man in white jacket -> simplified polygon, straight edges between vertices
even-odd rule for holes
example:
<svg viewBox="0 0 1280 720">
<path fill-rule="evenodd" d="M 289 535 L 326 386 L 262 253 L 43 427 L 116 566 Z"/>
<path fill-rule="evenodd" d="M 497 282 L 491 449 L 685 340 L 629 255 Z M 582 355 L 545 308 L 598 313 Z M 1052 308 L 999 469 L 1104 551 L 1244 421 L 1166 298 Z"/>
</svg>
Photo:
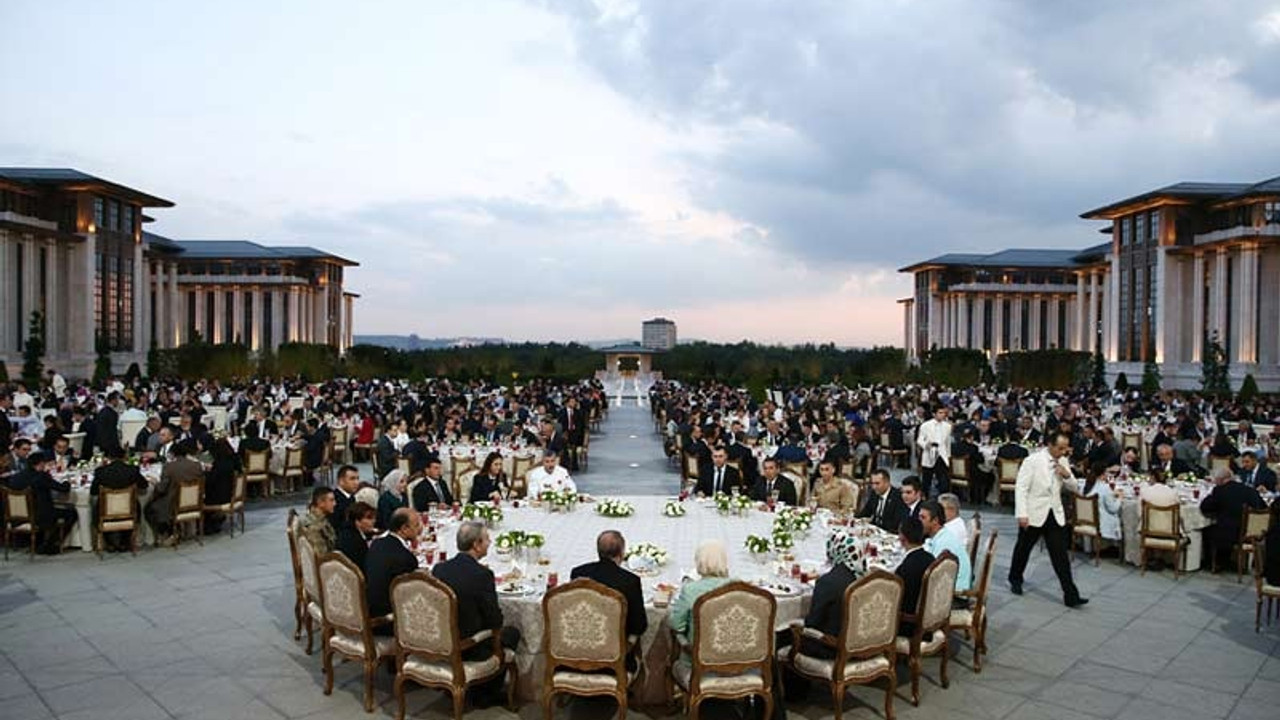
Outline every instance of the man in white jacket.
<svg viewBox="0 0 1280 720">
<path fill-rule="evenodd" d="M 948 419 L 948 409 L 943 405 L 939 405 L 934 411 L 933 418 L 922 423 L 918 428 L 916 443 L 920 450 L 921 479 L 926 497 L 934 498 L 949 491 L 949 468 L 952 440 L 952 424 Z"/>
<path fill-rule="evenodd" d="M 1013 594 L 1022 595 L 1023 576 L 1031 551 L 1042 536 L 1063 592 L 1065 605 L 1072 608 L 1084 605 L 1089 601 L 1081 597 L 1072 577 L 1064 512 L 1061 499 L 1063 481 L 1073 481 L 1069 465 L 1070 437 L 1056 428 L 1046 433 L 1046 447 L 1028 456 L 1021 465 L 1015 486 L 1015 516 L 1020 524 L 1008 578 Z"/>
</svg>

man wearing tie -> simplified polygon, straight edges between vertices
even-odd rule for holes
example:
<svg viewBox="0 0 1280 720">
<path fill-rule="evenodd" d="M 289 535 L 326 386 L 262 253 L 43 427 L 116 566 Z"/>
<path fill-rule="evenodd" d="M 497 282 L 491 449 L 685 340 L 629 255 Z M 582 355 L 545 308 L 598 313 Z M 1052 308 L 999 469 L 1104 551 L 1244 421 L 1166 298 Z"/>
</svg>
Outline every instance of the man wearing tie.
<svg viewBox="0 0 1280 720">
<path fill-rule="evenodd" d="M 712 465 L 706 473 L 701 474 L 696 488 L 698 493 L 705 496 L 712 496 L 718 493 L 731 493 L 733 487 L 739 486 L 741 481 L 739 472 L 734 468 L 727 465 L 727 451 L 722 448 L 716 448 L 712 453 Z"/>
<path fill-rule="evenodd" d="M 1018 521 L 1019 529 L 1008 578 L 1013 593 L 1021 596 L 1025 569 L 1034 546 L 1043 537 L 1054 569 L 1064 594 L 1064 603 L 1071 609 L 1085 604 L 1089 601 L 1081 597 L 1072 577 L 1061 492 L 1064 480 L 1074 483 L 1068 462 L 1070 440 L 1068 435 L 1054 428 L 1046 433 L 1046 447 L 1028 456 L 1021 465 L 1015 487 L 1015 516 Z"/>
<path fill-rule="evenodd" d="M 897 489 L 893 488 L 888 471 L 879 467 L 871 473 L 870 484 L 872 491 L 863 507 L 855 515 L 859 518 L 870 518 L 873 524 L 889 532 L 897 532 L 902 520 L 906 515 L 906 508 Z"/>
<path fill-rule="evenodd" d="M 773 493 L 777 491 L 779 502 L 789 506 L 798 506 L 798 501 L 796 489 L 792 481 L 780 475 L 779 466 L 777 459 L 769 458 L 763 461 L 763 474 L 753 488 L 753 499 L 763 502 L 767 502 Z"/>
<path fill-rule="evenodd" d="M 1252 487 L 1257 490 L 1266 490 L 1275 493 L 1277 485 L 1277 478 L 1275 472 L 1265 465 L 1261 465 L 1256 455 L 1250 451 L 1244 451 L 1240 457 L 1241 470 L 1239 474 L 1240 480 L 1244 485 Z"/>
<path fill-rule="evenodd" d="M 414 509 L 420 512 L 426 511 L 432 503 L 449 505 L 453 504 L 453 497 L 447 485 L 442 478 L 442 464 L 438 457 L 428 458 L 425 477 L 415 486 L 412 495 L 412 502 Z"/>
<path fill-rule="evenodd" d="M 933 418 L 922 423 L 917 432 L 917 444 L 920 450 L 920 462 L 922 481 L 927 495 L 934 496 L 949 491 L 949 465 L 952 441 L 952 424 L 947 420 L 948 412 L 947 407 L 939 405 L 934 412 Z"/>
</svg>

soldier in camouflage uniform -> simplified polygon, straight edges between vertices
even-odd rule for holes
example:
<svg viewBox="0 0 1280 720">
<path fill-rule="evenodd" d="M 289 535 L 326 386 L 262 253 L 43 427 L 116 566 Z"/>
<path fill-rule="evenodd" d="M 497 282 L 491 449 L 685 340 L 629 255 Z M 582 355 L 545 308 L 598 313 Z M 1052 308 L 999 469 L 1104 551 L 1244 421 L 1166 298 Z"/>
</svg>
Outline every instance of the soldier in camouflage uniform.
<svg viewBox="0 0 1280 720">
<path fill-rule="evenodd" d="M 329 519 L 335 508 L 336 500 L 332 487 L 316 487 L 313 491 L 308 513 L 300 522 L 299 531 L 310 543 L 317 557 L 334 551 L 336 544 L 336 533 Z"/>
</svg>

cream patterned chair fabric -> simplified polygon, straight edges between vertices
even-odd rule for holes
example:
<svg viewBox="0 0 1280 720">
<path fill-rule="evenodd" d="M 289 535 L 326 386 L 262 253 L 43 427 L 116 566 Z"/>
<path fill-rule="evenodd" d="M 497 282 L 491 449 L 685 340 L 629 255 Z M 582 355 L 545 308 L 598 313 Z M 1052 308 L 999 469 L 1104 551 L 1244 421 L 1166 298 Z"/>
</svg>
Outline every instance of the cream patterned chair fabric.
<svg viewBox="0 0 1280 720">
<path fill-rule="evenodd" d="M 30 560 L 34 561 L 36 553 L 36 528 L 33 515 L 35 505 L 33 491 L 29 489 L 20 491 L 10 489 L 0 486 L 0 492 L 3 496 L 5 505 L 3 515 L 3 538 L 5 549 L 4 559 L 8 559 L 13 533 L 25 533 L 29 535 L 30 549 Z"/>
<path fill-rule="evenodd" d="M 196 537 L 198 544 L 203 545 L 203 509 L 204 481 L 202 477 L 194 480 L 183 481 L 178 484 L 178 491 L 175 498 L 175 506 L 173 516 L 173 523 L 175 527 L 175 539 L 180 539 L 181 533 L 177 531 L 178 526 L 188 523 L 194 523 L 196 527 Z M 174 549 L 178 547 L 178 542 L 174 542 Z"/>
<path fill-rule="evenodd" d="M 380 658 L 397 655 L 398 647 L 394 637 L 372 635 L 374 623 L 368 616 L 364 578 L 359 568 L 341 552 L 333 552 L 320 559 L 318 574 L 321 587 L 324 628 L 322 652 L 325 681 L 324 695 L 331 695 L 333 686 L 333 655 L 337 653 L 348 659 L 364 662 L 364 705 L 366 712 L 373 712 L 373 678 Z"/>
<path fill-rule="evenodd" d="M 312 652 L 314 634 L 317 627 L 323 630 L 324 618 L 322 603 L 322 594 L 318 572 L 318 559 L 311 544 L 305 535 L 298 534 L 295 527 L 295 532 L 305 604 L 304 626 L 308 636 L 306 652 L 309 656 Z"/>
<path fill-rule="evenodd" d="M 765 703 L 765 717 L 770 717 L 772 708 L 772 675 L 770 671 L 773 658 L 776 601 L 770 592 L 736 580 L 708 593 L 696 600 L 693 610 L 694 635 L 691 641 L 691 658 L 675 662 L 671 670 L 673 682 L 686 694 L 686 710 L 696 720 L 700 703 L 707 698 L 734 699 L 760 695 Z"/>
<path fill-rule="evenodd" d="M 258 451 L 246 451 L 244 472 L 248 485 L 261 484 L 264 496 L 271 497 L 272 491 L 269 468 L 271 451 L 269 449 Z"/>
<path fill-rule="evenodd" d="M 99 558 L 103 557 L 101 553 L 104 542 L 104 532 L 130 532 L 130 552 L 136 556 L 138 527 L 133 508 L 135 507 L 137 487 L 131 486 L 123 489 L 101 488 L 98 499 L 98 525 L 95 537 Z"/>
<path fill-rule="evenodd" d="M 1099 502 L 1097 494 L 1086 496 L 1073 492 L 1074 518 L 1071 528 L 1073 543 L 1079 538 L 1083 549 L 1083 542 L 1086 538 L 1092 543 L 1095 562 L 1095 566 L 1100 564 L 1101 539 L 1099 521 Z"/>
<path fill-rule="evenodd" d="M 1266 600 L 1266 613 L 1268 628 L 1280 607 L 1277 603 L 1280 599 L 1280 586 L 1271 584 L 1266 579 L 1264 574 L 1265 560 L 1265 542 L 1257 542 L 1255 550 L 1255 558 L 1253 569 L 1256 593 L 1255 620 L 1255 633 L 1260 632 L 1261 620 L 1263 613 L 1263 604 Z"/>
<path fill-rule="evenodd" d="M 300 639 L 304 618 L 307 614 L 307 602 L 306 593 L 303 585 L 302 568 L 298 547 L 298 532 L 299 518 L 296 509 L 290 508 L 286 522 L 286 531 L 294 580 L 295 598 L 294 608 L 295 622 L 295 630 L 294 637 L 295 641 Z"/>
<path fill-rule="evenodd" d="M 542 699 L 545 717 L 552 715 L 554 698 L 558 694 L 589 696 L 603 695 L 612 696 L 619 705 L 620 717 L 625 718 L 627 707 L 627 691 L 637 674 L 627 672 L 628 639 L 625 630 L 627 607 L 625 598 L 617 591 L 589 579 L 582 578 L 549 591 L 543 601 L 545 674 Z"/>
<path fill-rule="evenodd" d="M 457 484 L 457 493 L 455 496 L 461 502 L 465 503 L 469 500 L 475 477 L 480 470 L 473 468 L 459 476 Z"/>
<path fill-rule="evenodd" d="M 467 686 L 486 681 L 505 670 L 509 671 L 508 704 L 512 704 L 516 682 L 514 654 L 502 648 L 495 633 L 487 630 L 465 640 L 459 636 L 456 597 L 447 585 L 422 570 L 398 577 L 391 586 L 391 598 L 395 620 L 396 660 L 397 673 L 394 688 L 398 709 L 396 718 L 403 718 L 405 710 L 405 683 L 411 681 L 423 686 L 438 688 L 449 693 L 453 701 L 455 718 L 461 718 Z M 463 651 L 482 643 L 492 643 L 493 654 L 484 660 L 466 661 L 462 659 Z"/>
<path fill-rule="evenodd" d="M 958 561 L 950 552 L 944 551 L 925 572 L 922 582 L 917 612 L 911 617 L 916 627 L 911 637 L 898 636 L 896 640 L 896 652 L 909 657 L 912 687 L 912 703 L 919 706 L 919 683 L 922 657 L 941 655 L 941 687 L 946 688 L 950 685 L 947 676 L 948 649 L 947 630 L 951 615 L 952 600 L 959 567 Z"/>
<path fill-rule="evenodd" d="M 1178 577 L 1184 549 L 1190 540 L 1181 534 L 1180 504 L 1159 505 L 1143 502 L 1141 506 L 1140 545 L 1140 558 L 1141 574 L 1145 574 L 1148 550 L 1173 553 L 1174 562 L 1173 567 L 1175 579 Z"/>
<path fill-rule="evenodd" d="M 885 713 L 887 718 L 893 718 L 892 698 L 896 690 L 895 651 L 899 610 L 903 588 L 901 579 L 891 573 L 876 569 L 846 588 L 844 599 L 845 612 L 840 637 L 830 637 L 813 628 L 804 628 L 798 623 L 793 625 L 791 646 L 779 650 L 779 658 L 803 676 L 828 683 L 832 686 L 836 720 L 841 717 L 846 685 L 852 684 L 869 684 L 881 678 L 886 679 Z M 805 638 L 831 648 L 837 655 L 829 660 L 802 653 Z"/>
<path fill-rule="evenodd" d="M 218 512 L 226 514 L 229 520 L 228 525 L 230 534 L 234 538 L 236 517 L 238 516 L 242 533 L 244 531 L 246 495 L 247 491 L 247 478 L 245 473 L 238 473 L 233 480 L 232 495 L 227 503 L 215 505 L 204 505 L 204 512 Z"/>
<path fill-rule="evenodd" d="M 987 596 L 993 571 L 995 546 L 999 528 L 992 528 L 987 547 L 974 589 L 956 595 L 971 598 L 973 603 L 969 609 L 951 609 L 948 625 L 950 629 L 962 631 L 972 640 L 974 653 L 974 672 L 981 672 L 981 656 L 987 652 L 985 640 L 987 625 Z"/>
</svg>

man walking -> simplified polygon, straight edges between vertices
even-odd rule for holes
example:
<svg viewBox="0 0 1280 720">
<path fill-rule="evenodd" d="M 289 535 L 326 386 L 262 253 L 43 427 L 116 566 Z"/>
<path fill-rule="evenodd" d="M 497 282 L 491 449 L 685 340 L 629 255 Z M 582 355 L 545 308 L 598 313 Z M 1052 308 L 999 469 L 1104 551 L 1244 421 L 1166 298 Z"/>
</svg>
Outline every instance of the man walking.
<svg viewBox="0 0 1280 720">
<path fill-rule="evenodd" d="M 1061 492 L 1063 481 L 1072 479 L 1068 461 L 1070 437 L 1058 429 L 1047 431 L 1047 446 L 1028 456 L 1021 465 L 1015 486 L 1015 516 L 1018 521 L 1019 529 L 1008 578 L 1013 594 L 1022 595 L 1023 576 L 1031 551 L 1043 536 L 1055 572 L 1059 580 L 1067 607 L 1075 608 L 1086 604 L 1088 600 L 1081 597 L 1072 577 Z"/>
<path fill-rule="evenodd" d="M 948 418 L 948 409 L 940 404 L 934 411 L 933 417 L 921 424 L 917 432 L 917 445 L 920 451 L 921 478 L 923 482 L 923 489 L 927 497 L 933 497 L 949 491 L 949 464 L 951 455 L 952 433 L 952 425 Z"/>
</svg>

